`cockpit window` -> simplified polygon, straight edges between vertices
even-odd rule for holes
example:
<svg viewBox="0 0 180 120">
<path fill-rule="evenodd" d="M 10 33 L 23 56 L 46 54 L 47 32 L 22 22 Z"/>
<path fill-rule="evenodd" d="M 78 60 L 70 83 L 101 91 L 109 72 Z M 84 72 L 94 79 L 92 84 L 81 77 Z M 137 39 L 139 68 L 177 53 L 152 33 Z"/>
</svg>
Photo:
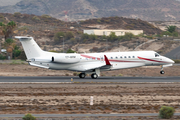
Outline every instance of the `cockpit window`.
<svg viewBox="0 0 180 120">
<path fill-rule="evenodd" d="M 161 56 L 157 53 L 155 53 L 155 57 L 158 57 Z"/>
</svg>

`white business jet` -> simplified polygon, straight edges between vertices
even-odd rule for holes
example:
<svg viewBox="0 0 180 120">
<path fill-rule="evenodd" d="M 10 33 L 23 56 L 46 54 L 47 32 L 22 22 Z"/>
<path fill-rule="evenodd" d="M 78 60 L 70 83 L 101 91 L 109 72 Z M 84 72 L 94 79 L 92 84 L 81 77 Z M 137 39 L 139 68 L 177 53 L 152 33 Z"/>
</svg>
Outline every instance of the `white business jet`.
<svg viewBox="0 0 180 120">
<path fill-rule="evenodd" d="M 79 75 L 80 78 L 85 78 L 86 74 L 91 74 L 91 78 L 95 79 L 99 77 L 101 71 L 117 70 L 120 69 L 131 68 L 145 66 L 161 66 L 161 70 L 160 73 L 164 75 L 163 67 L 172 66 L 174 62 L 174 61 L 166 57 L 162 56 L 157 53 L 153 51 L 141 51 L 123 52 L 119 52 L 99 53 L 86 53 L 82 54 L 72 53 L 69 54 L 65 53 L 55 53 L 44 51 L 40 48 L 34 40 L 33 37 L 17 36 L 15 38 L 19 39 L 22 44 L 23 47 L 28 61 L 30 65 L 38 67 L 56 70 L 68 70 L 81 72 Z"/>
</svg>

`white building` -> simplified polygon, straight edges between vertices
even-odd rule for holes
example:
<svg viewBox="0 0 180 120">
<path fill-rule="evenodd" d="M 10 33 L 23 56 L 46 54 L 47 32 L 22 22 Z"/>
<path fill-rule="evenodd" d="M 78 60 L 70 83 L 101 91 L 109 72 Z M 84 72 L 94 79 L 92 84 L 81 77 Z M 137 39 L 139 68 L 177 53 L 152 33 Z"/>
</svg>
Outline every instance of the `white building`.
<svg viewBox="0 0 180 120">
<path fill-rule="evenodd" d="M 100 30 L 93 29 L 89 30 L 85 30 L 82 32 L 89 34 L 89 35 L 93 34 L 96 35 L 101 36 L 105 35 L 108 36 L 112 33 L 110 32 L 114 32 L 116 35 L 117 36 L 122 36 L 126 34 L 124 33 L 131 33 L 135 35 L 138 35 L 143 33 L 143 30 Z"/>
</svg>

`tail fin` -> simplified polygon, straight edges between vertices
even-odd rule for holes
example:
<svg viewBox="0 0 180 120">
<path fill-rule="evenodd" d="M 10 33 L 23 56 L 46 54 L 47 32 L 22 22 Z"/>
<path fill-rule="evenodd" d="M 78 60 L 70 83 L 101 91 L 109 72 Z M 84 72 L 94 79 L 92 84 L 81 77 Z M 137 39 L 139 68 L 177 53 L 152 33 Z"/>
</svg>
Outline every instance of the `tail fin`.
<svg viewBox="0 0 180 120">
<path fill-rule="evenodd" d="M 31 59 L 32 58 L 38 57 L 42 54 L 43 50 L 39 47 L 32 37 L 20 36 L 15 36 L 15 38 L 19 39 L 22 44 L 24 50 L 26 55 L 27 59 Z"/>
</svg>

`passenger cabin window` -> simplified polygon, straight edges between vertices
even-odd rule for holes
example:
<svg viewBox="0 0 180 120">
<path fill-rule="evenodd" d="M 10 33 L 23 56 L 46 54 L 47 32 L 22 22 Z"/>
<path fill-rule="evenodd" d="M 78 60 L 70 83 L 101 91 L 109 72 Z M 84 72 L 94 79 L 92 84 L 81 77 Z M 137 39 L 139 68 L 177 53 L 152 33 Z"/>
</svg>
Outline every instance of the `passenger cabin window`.
<svg viewBox="0 0 180 120">
<path fill-rule="evenodd" d="M 131 56 L 128 57 L 131 58 Z"/>
<path fill-rule="evenodd" d="M 118 57 L 115 58 L 118 59 Z"/>
<path fill-rule="evenodd" d="M 123 57 L 126 58 L 126 56 Z"/>
<path fill-rule="evenodd" d="M 135 58 L 135 56 L 132 57 Z"/>
<path fill-rule="evenodd" d="M 122 59 L 124 57 L 121 56 L 120 58 Z"/>
<path fill-rule="evenodd" d="M 158 57 L 161 56 L 157 53 L 155 53 L 155 57 Z"/>
<path fill-rule="evenodd" d="M 113 59 L 113 57 L 110 58 Z"/>
</svg>

